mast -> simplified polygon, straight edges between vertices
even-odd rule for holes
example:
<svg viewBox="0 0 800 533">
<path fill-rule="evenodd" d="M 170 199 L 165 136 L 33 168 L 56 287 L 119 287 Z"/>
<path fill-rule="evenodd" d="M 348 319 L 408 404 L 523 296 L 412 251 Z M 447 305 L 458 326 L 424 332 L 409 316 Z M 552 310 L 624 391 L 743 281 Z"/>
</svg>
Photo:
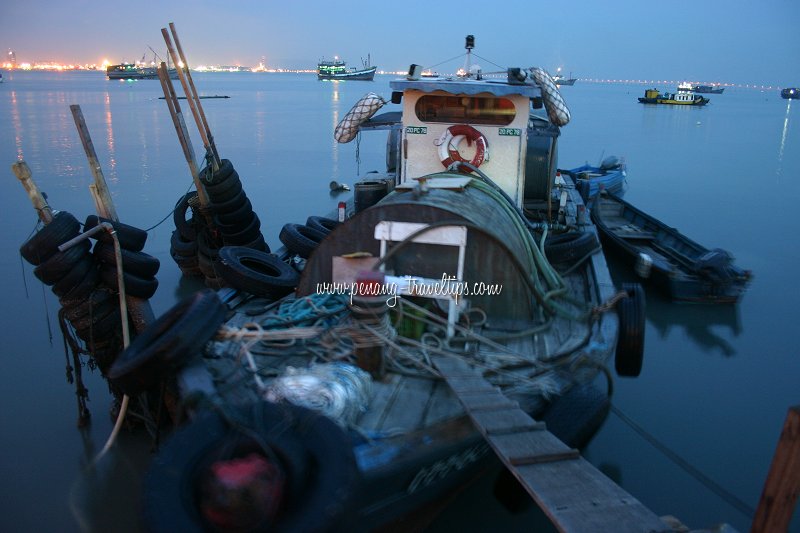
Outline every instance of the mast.
<svg viewBox="0 0 800 533">
<path fill-rule="evenodd" d="M 471 61 L 471 52 L 475 45 L 475 40 L 474 35 L 467 35 L 466 38 L 465 47 L 467 51 L 466 58 L 466 62 L 465 67 L 466 77 L 470 77 Z"/>
</svg>

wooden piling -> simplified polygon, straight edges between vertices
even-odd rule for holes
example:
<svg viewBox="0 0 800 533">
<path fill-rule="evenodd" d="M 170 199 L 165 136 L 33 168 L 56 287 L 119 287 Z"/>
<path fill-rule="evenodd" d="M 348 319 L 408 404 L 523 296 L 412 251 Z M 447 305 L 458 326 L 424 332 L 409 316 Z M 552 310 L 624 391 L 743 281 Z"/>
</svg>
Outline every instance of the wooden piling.
<svg viewBox="0 0 800 533">
<path fill-rule="evenodd" d="M 53 221 L 53 214 L 51 209 L 46 200 L 36 185 L 33 181 L 31 172 L 29 166 L 23 161 L 19 161 L 11 165 L 12 170 L 25 189 L 37 213 L 40 220 L 46 225 Z"/>
<path fill-rule="evenodd" d="M 789 408 L 772 462 L 751 527 L 751 533 L 761 533 L 784 532 L 788 530 L 797 502 L 800 491 L 800 405 Z"/>
</svg>

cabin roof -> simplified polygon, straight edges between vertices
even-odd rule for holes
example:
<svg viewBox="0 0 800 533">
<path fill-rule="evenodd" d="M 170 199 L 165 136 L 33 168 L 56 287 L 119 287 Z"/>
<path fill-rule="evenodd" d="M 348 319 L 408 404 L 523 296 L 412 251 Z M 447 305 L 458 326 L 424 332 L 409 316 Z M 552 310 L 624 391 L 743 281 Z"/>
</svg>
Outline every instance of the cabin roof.
<svg viewBox="0 0 800 533">
<path fill-rule="evenodd" d="M 510 84 L 506 80 L 498 79 L 471 80 L 457 79 L 414 80 L 399 79 L 390 81 L 390 87 L 394 90 L 406 91 L 410 89 L 428 93 L 438 91 L 443 91 L 454 94 L 476 95 L 486 93 L 496 96 L 521 95 L 530 98 L 542 96 L 539 87 L 532 82 L 516 84 Z"/>
</svg>

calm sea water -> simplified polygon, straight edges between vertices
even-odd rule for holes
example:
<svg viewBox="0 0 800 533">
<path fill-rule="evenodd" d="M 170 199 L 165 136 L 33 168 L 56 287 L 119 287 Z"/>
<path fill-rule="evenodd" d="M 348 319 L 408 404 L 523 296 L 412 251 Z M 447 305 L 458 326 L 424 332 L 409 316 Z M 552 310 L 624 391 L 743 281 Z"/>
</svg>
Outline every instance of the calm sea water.
<svg viewBox="0 0 800 533">
<path fill-rule="evenodd" d="M 613 155 L 624 157 L 629 167 L 627 199 L 707 245 L 731 250 L 739 264 L 756 275 L 741 304 L 730 307 L 673 305 L 648 289 L 645 367 L 640 378 L 615 381 L 613 403 L 657 440 L 750 507 L 755 509 L 788 407 L 800 403 L 800 353 L 797 348 L 800 254 L 796 210 L 800 189 L 800 139 L 798 109 L 774 92 L 730 88 L 700 109 L 639 105 L 642 86 L 578 83 L 562 90 L 574 120 L 562 130 L 559 162 L 565 169 Z M 160 286 L 151 303 L 157 316 L 199 285 L 183 279 L 168 253 L 172 219 L 158 225 L 192 183 L 157 81 L 108 82 L 101 73 L 12 73 L 0 87 L 0 161 L 5 161 L 6 177 L 0 184 L 5 231 L 0 237 L 2 371 L 0 380 L 0 531 L 136 531 L 139 475 L 149 456 L 147 436 L 123 433 L 120 443 L 95 469 L 84 469 L 111 431 L 110 394 L 98 373 L 83 369 L 93 417 L 91 427 L 78 430 L 75 389 L 66 382 L 64 347 L 56 323 L 57 300 L 18 255 L 37 220 L 25 193 L 8 168 L 23 158 L 54 208 L 69 211 L 81 220 L 94 211 L 88 191 L 91 176 L 68 105 L 80 104 L 122 221 L 151 231 L 145 251 L 161 259 Z M 221 155 L 232 160 L 264 225 L 265 238 L 277 248 L 280 226 L 330 211 L 339 199 L 328 192 L 329 180 L 352 184 L 361 173 L 384 168 L 384 135 L 365 134 L 360 144 L 337 145 L 331 131 L 354 102 L 369 90 L 389 97 L 389 77 L 378 76 L 375 82 L 318 83 L 311 74 L 195 74 L 199 93 L 232 97 L 202 101 Z M 613 413 L 584 454 L 657 514 L 673 514 L 695 529 L 726 521 L 743 532 L 749 529 L 750 517 L 664 455 Z M 434 523 L 432 530 L 506 531 L 531 529 L 532 512 L 512 515 L 490 500 L 490 487 L 481 485 L 464 495 Z M 613 261 L 615 281 L 632 277 Z M 193 134 L 194 149 L 201 155 L 201 140 Z M 797 516 L 792 531 L 800 531 Z"/>
</svg>

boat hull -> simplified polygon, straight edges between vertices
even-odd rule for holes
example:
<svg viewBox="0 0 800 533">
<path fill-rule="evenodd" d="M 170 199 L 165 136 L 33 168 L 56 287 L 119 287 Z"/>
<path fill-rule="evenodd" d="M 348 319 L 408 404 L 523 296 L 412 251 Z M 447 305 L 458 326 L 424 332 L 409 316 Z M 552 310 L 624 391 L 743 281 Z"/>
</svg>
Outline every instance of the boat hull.
<svg viewBox="0 0 800 533">
<path fill-rule="evenodd" d="M 613 195 L 601 194 L 596 200 L 591 213 L 604 245 L 621 256 L 638 274 L 674 301 L 692 303 L 727 304 L 737 303 L 745 291 L 750 279 L 750 273 L 735 266 L 731 260 L 721 262 L 719 269 L 710 271 L 706 266 L 708 260 L 726 253 L 720 250 L 709 250 L 670 227 Z"/>
<path fill-rule="evenodd" d="M 561 170 L 561 172 L 570 176 L 579 185 L 585 182 L 588 187 L 588 197 L 593 198 L 603 190 L 618 195 L 623 193 L 626 180 L 626 172 L 624 168 L 620 167 L 612 169 L 606 169 L 589 165 L 583 165 L 583 166 L 567 170 Z"/>
<path fill-rule="evenodd" d="M 361 70 L 330 74 L 318 72 L 318 80 L 348 80 L 369 81 L 373 81 L 377 67 L 369 67 L 371 68 Z"/>
<path fill-rule="evenodd" d="M 786 88 L 781 90 L 781 97 L 785 99 L 800 99 L 800 89 L 796 88 Z"/>
<path fill-rule="evenodd" d="M 645 104 L 660 104 L 684 106 L 703 106 L 709 103 L 710 99 L 702 97 L 698 97 L 691 101 L 680 101 L 672 99 L 638 97 L 638 102 Z"/>
<path fill-rule="evenodd" d="M 155 67 L 135 67 L 130 65 L 123 64 L 119 65 L 113 65 L 108 67 L 106 72 L 108 80 L 129 80 L 152 79 L 158 79 L 158 69 Z M 172 68 L 168 70 L 170 79 L 178 79 L 178 74 L 176 69 Z"/>
</svg>

